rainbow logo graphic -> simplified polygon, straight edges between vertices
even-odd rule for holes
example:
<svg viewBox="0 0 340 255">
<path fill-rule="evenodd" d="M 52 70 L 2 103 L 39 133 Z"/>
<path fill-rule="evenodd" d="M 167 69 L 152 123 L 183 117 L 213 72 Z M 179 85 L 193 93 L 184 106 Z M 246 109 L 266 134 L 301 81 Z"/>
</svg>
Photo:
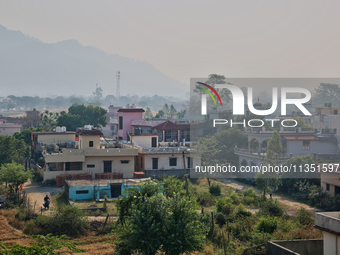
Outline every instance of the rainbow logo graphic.
<svg viewBox="0 0 340 255">
<path fill-rule="evenodd" d="M 211 86 L 207 84 L 200 82 L 196 82 L 199 84 L 204 86 L 208 88 L 212 91 L 214 92 L 214 93 L 217 97 L 218 98 L 221 105 L 222 107 L 223 105 L 221 99 L 219 95 L 215 89 Z M 209 90 L 199 87 L 196 87 L 199 89 L 207 93 L 213 100 L 216 106 L 217 106 L 217 103 L 213 95 Z"/>
</svg>

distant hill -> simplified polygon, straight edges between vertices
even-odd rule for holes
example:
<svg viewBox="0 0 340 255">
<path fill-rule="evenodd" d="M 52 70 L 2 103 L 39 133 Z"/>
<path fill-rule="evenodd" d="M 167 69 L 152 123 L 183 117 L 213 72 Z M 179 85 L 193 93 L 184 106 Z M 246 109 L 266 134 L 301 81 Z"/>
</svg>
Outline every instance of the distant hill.
<svg viewBox="0 0 340 255">
<path fill-rule="evenodd" d="M 68 40 L 52 44 L 44 43 L 37 39 L 28 36 L 19 31 L 12 31 L 0 25 L 0 96 L 12 94 L 17 95 L 40 95 L 42 96 L 54 94 L 59 95 L 88 95 L 95 90 L 96 82 L 103 90 L 104 94 L 116 94 L 116 71 L 120 69 L 121 75 L 121 95 L 131 94 L 142 95 L 155 95 L 153 94 L 181 97 L 189 90 L 189 86 L 173 79 L 167 76 L 159 71 L 147 62 L 138 61 L 115 54 L 108 54 L 94 47 L 81 45 L 77 40 Z"/>
</svg>

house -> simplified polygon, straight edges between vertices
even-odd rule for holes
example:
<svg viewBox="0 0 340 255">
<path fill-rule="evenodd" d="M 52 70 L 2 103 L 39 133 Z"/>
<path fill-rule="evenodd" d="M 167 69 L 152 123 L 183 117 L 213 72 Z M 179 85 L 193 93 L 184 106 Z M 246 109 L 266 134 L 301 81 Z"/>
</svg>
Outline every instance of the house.
<svg viewBox="0 0 340 255">
<path fill-rule="evenodd" d="M 133 132 L 132 120 L 142 120 L 143 118 L 143 113 L 145 112 L 143 108 L 137 108 L 134 104 L 130 106 L 129 104 L 124 108 L 122 108 L 117 111 L 118 113 L 118 135 L 120 140 L 128 140 L 128 134 L 134 133 Z"/>
<path fill-rule="evenodd" d="M 107 124 L 106 126 L 102 128 L 102 133 L 103 131 L 104 136 L 112 137 L 115 140 L 119 140 L 118 133 L 118 125 L 119 121 L 118 114 L 118 110 L 122 108 L 122 107 L 110 105 L 108 108 L 108 111 L 106 115 L 107 119 Z"/>
<path fill-rule="evenodd" d="M 36 163 L 42 155 L 43 151 L 50 152 L 58 152 L 64 148 L 76 148 L 76 132 L 71 131 L 66 131 L 66 127 L 56 127 L 56 132 L 31 132 L 32 148 L 32 154 Z"/>
<path fill-rule="evenodd" d="M 100 145 L 100 138 L 103 134 L 100 130 L 94 129 L 90 126 L 86 126 L 80 129 L 75 133 L 76 137 L 76 142 L 74 148 L 62 148 L 62 150 L 51 152 L 44 150 L 43 154 L 45 161 L 45 167 L 41 171 L 44 181 L 51 179 L 55 179 L 57 175 L 66 174 L 91 174 L 94 179 L 96 173 L 121 173 L 124 178 L 133 178 L 135 162 L 135 157 L 138 156 L 138 149 L 132 148 L 120 148 L 112 144 Z"/>
<path fill-rule="evenodd" d="M 116 199 L 120 196 L 124 196 L 124 191 L 134 186 L 137 186 L 149 179 L 148 178 L 144 179 L 123 179 L 101 180 L 65 180 L 65 190 L 64 195 L 70 200 L 87 200 L 96 199 L 96 201 L 103 200 L 106 195 L 108 199 Z"/>
<path fill-rule="evenodd" d="M 158 135 L 161 142 L 172 142 L 174 141 L 179 142 L 184 140 L 185 141 L 190 141 L 190 124 L 178 124 L 173 122 L 169 120 L 166 121 L 158 125 L 153 127 L 152 130 L 156 131 Z"/>
<path fill-rule="evenodd" d="M 191 169 L 201 164 L 200 157 L 189 148 L 185 146 L 181 146 L 180 143 L 174 144 L 163 144 L 159 142 L 159 136 L 156 134 L 135 134 L 130 136 L 130 143 L 125 146 L 139 149 L 138 150 L 138 156 L 135 161 L 135 168 L 137 172 L 144 172 L 146 177 L 154 177 L 159 178 L 164 175 L 174 175 L 182 178 L 185 174 L 189 174 Z"/>
<path fill-rule="evenodd" d="M 323 231 L 323 254 L 331 254 L 340 255 L 340 248 L 339 250 L 340 244 L 340 212 L 318 212 L 315 216 L 315 228 L 319 229 Z"/>
<path fill-rule="evenodd" d="M 319 168 L 322 169 L 321 174 L 321 186 L 326 193 L 331 196 L 340 195 L 340 163 L 319 163 Z M 326 171 L 323 169 L 327 169 Z"/>
<path fill-rule="evenodd" d="M 282 162 L 296 156 L 309 156 L 321 158 L 334 161 L 340 159 L 340 157 L 338 141 L 335 135 L 337 130 L 327 133 L 319 133 L 315 130 L 305 130 L 299 127 L 294 129 L 281 127 L 278 131 L 280 135 L 282 145 L 284 149 L 284 156 L 277 161 Z M 273 130 L 268 129 L 264 128 L 246 128 L 244 132 L 248 135 L 248 148 L 234 148 L 234 153 L 239 156 L 239 166 L 260 166 L 266 156 L 266 141 L 271 138 L 273 134 Z M 258 143 L 258 149 L 251 149 L 250 145 L 252 140 L 256 140 Z M 252 178 L 256 173 L 249 173 L 247 178 Z"/>
<path fill-rule="evenodd" d="M 10 123 L 6 123 L 8 122 L 4 119 L 0 119 L 0 135 L 7 136 L 5 135 L 9 135 L 11 136 L 16 132 L 20 132 L 22 130 L 22 126 L 18 124 Z"/>
</svg>

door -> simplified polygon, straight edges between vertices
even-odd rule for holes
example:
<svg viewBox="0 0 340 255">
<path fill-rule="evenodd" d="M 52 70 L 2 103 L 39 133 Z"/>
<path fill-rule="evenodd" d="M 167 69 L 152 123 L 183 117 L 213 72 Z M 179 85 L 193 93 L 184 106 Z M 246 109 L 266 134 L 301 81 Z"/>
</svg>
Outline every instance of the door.
<svg viewBox="0 0 340 255">
<path fill-rule="evenodd" d="M 157 168 L 158 170 L 158 158 L 152 158 L 152 169 L 156 170 Z"/>
<path fill-rule="evenodd" d="M 118 198 L 121 194 L 121 183 L 110 183 L 111 191 L 111 197 L 114 198 Z"/>
<path fill-rule="evenodd" d="M 104 161 L 104 173 L 111 173 L 112 171 L 112 161 Z"/>
</svg>

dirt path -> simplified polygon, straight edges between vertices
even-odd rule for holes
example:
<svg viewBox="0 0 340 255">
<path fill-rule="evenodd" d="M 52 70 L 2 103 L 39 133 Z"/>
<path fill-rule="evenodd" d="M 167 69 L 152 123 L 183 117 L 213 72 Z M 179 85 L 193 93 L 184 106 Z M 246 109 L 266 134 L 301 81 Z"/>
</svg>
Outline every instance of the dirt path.
<svg viewBox="0 0 340 255">
<path fill-rule="evenodd" d="M 36 203 L 35 208 L 35 212 L 39 212 L 44 202 L 44 197 L 47 195 L 51 196 L 54 195 L 58 194 L 59 190 L 61 190 L 61 188 L 55 187 L 45 187 L 41 186 L 41 184 L 29 181 L 24 184 L 24 185 L 23 189 L 27 194 L 29 200 L 32 207 L 33 208 L 35 203 Z M 54 207 L 53 201 L 51 201 L 50 207 Z"/>
<path fill-rule="evenodd" d="M 288 206 L 288 209 L 286 209 L 286 213 L 291 216 L 295 216 L 296 215 L 296 211 L 301 207 L 313 212 L 313 213 L 318 212 L 323 210 L 316 208 L 300 202 L 298 202 L 290 198 L 286 197 L 282 195 L 277 195 L 273 194 L 273 198 L 277 198 L 280 202 L 281 203 Z M 236 181 L 237 180 L 227 179 L 221 179 L 218 181 L 220 181 L 228 186 L 233 188 L 237 190 L 243 190 L 248 188 L 252 188 L 258 193 L 260 193 L 260 190 L 250 185 Z M 266 196 L 269 198 L 269 195 Z"/>
</svg>

